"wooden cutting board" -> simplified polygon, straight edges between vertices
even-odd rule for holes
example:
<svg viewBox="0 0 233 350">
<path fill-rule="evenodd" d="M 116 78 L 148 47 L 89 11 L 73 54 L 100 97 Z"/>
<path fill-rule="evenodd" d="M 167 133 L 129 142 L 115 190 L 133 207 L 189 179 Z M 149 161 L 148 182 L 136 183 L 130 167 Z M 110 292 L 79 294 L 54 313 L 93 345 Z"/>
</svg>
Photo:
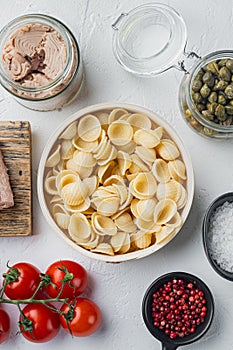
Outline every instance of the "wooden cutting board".
<svg viewBox="0 0 233 350">
<path fill-rule="evenodd" d="M 26 236 L 32 234 L 32 197 L 31 174 L 31 134 L 29 122 L 23 121 L 7 122 L 9 121 L 0 121 L 0 146 L 8 172 L 13 193 L 15 205 L 11 208 L 0 210 L 0 236 Z"/>
</svg>

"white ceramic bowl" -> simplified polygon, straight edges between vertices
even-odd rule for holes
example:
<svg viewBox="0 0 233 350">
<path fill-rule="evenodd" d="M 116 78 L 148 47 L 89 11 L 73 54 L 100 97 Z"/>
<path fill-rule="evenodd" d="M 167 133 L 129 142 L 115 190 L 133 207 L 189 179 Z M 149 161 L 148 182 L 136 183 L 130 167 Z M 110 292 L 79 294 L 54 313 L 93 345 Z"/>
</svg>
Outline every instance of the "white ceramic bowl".
<svg viewBox="0 0 233 350">
<path fill-rule="evenodd" d="M 143 107 L 126 103 L 104 103 L 90 106 L 78 111 L 63 122 L 49 139 L 42 154 L 38 171 L 38 182 L 37 182 L 39 202 L 44 215 L 50 225 L 59 235 L 61 237 L 76 250 L 80 253 L 91 258 L 113 263 L 126 261 L 141 258 L 149 255 L 160 249 L 173 239 L 180 230 L 182 228 L 179 228 L 175 231 L 166 239 L 159 244 L 152 245 L 147 248 L 120 255 L 109 256 L 89 251 L 79 246 L 68 237 L 57 225 L 51 215 L 45 199 L 44 186 L 44 182 L 45 164 L 50 152 L 58 137 L 67 127 L 70 124 L 84 115 L 93 113 L 103 110 L 107 110 L 111 111 L 115 108 L 123 108 L 136 113 L 142 113 L 146 114 L 157 124 L 163 127 L 177 145 L 181 153 L 184 162 L 186 166 L 187 178 L 187 185 L 186 185 L 188 196 L 187 202 L 181 213 L 183 225 L 186 220 L 192 204 L 194 191 L 194 178 L 192 165 L 190 157 L 183 144 L 180 138 L 172 127 L 163 119 L 155 113 Z"/>
</svg>

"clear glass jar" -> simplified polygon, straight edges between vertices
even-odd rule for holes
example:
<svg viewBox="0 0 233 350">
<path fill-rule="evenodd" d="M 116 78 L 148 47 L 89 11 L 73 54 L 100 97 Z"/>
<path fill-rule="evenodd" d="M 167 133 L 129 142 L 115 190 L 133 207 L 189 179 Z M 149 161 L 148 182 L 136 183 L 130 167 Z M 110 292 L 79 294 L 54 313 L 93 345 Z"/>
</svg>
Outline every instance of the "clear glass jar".
<svg viewBox="0 0 233 350">
<path fill-rule="evenodd" d="M 186 26 L 182 18 L 177 11 L 169 6 L 159 3 L 152 3 L 137 7 L 127 13 L 122 13 L 111 27 L 114 29 L 113 44 L 113 51 L 117 60 L 127 71 L 143 77 L 150 77 L 161 73 L 175 66 L 182 55 L 186 44 L 187 36 Z"/>
<path fill-rule="evenodd" d="M 114 30 L 113 41 L 113 51 L 117 60 L 124 69 L 136 75 L 143 77 L 152 77 L 160 74 L 171 68 L 179 69 L 185 73 L 180 86 L 179 95 L 179 103 L 182 116 L 191 128 L 201 135 L 219 139 L 233 137 L 233 125 L 229 126 L 223 126 L 205 119 L 197 109 L 192 100 L 191 91 L 192 83 L 198 71 L 204 66 L 210 62 L 215 60 L 227 58 L 233 58 L 233 51 L 229 50 L 214 52 L 202 58 L 194 52 L 186 52 L 187 36 L 186 26 L 183 19 L 177 11 L 170 6 L 159 3 L 149 3 L 135 8 L 127 13 L 122 13 L 111 26 Z M 194 58 L 194 61 L 189 58 Z"/>
<path fill-rule="evenodd" d="M 218 124 L 203 117 L 197 108 L 192 98 L 192 85 L 195 78 L 200 69 L 205 66 L 210 62 L 218 60 L 227 59 L 233 59 L 233 50 L 224 50 L 222 51 L 217 51 L 209 54 L 198 61 L 192 68 L 189 74 L 185 75 L 180 86 L 179 95 L 179 104 L 182 115 L 187 123 L 193 130 L 202 135 L 208 137 L 220 139 L 233 138 L 233 125 L 226 126 Z"/>
<path fill-rule="evenodd" d="M 0 32 L 0 52 L 2 53 L 5 45 L 11 34 L 15 32 L 19 28 L 34 24 L 41 24 L 50 27 L 60 35 L 64 41 L 67 51 L 67 57 L 66 62 L 60 74 L 52 81 L 45 85 L 33 87 L 27 86 L 23 86 L 19 83 L 11 79 L 5 69 L 2 59 L 0 63 L 0 84 L 21 104 L 30 109 L 42 111 L 46 111 L 60 108 L 75 98 L 79 91 L 83 80 L 83 70 L 79 47 L 75 38 L 71 31 L 60 21 L 50 16 L 38 14 L 30 14 L 16 18 L 6 25 Z"/>
</svg>

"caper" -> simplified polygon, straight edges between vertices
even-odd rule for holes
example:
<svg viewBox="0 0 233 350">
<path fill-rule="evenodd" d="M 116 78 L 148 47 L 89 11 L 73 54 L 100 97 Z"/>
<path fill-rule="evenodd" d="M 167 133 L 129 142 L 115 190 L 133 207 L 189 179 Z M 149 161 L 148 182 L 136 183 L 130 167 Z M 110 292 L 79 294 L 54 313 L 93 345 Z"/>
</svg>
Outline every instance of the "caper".
<svg viewBox="0 0 233 350">
<path fill-rule="evenodd" d="M 222 121 L 226 120 L 227 116 L 225 111 L 225 107 L 220 104 L 218 104 L 215 110 L 215 115 L 218 119 L 218 120 Z"/>
<path fill-rule="evenodd" d="M 233 99 L 233 85 L 228 85 L 225 89 L 224 91 L 227 97 L 227 98 L 232 99 Z"/>
<path fill-rule="evenodd" d="M 227 126 L 231 125 L 233 120 L 232 116 L 228 116 L 230 117 L 227 117 L 227 119 L 221 123 L 222 125 Z"/>
<path fill-rule="evenodd" d="M 205 109 L 205 105 L 200 103 L 196 105 L 196 106 L 199 111 L 203 111 Z"/>
<path fill-rule="evenodd" d="M 227 114 L 232 115 L 233 115 L 233 106 L 229 105 L 226 105 L 225 108 Z"/>
<path fill-rule="evenodd" d="M 215 82 L 215 80 L 213 74 L 211 72 L 207 71 L 203 76 L 202 81 L 210 87 L 213 87 Z"/>
<path fill-rule="evenodd" d="M 214 115 L 208 110 L 204 110 L 201 112 L 204 117 L 209 120 L 213 120 L 214 119 Z"/>
<path fill-rule="evenodd" d="M 219 69 L 217 64 L 214 60 L 213 62 L 208 63 L 206 67 L 207 71 L 209 71 L 215 74 L 218 74 L 219 73 Z"/>
<path fill-rule="evenodd" d="M 218 101 L 217 100 L 217 93 L 215 92 L 211 92 L 211 93 L 208 98 L 208 100 L 210 103 Z"/>
<path fill-rule="evenodd" d="M 193 94 L 193 99 L 195 103 L 197 103 L 201 102 L 201 98 L 202 98 L 200 93 L 198 92 L 197 92 Z"/>
<path fill-rule="evenodd" d="M 232 59 L 228 59 L 226 63 L 226 67 L 233 73 L 233 60 Z"/>
<path fill-rule="evenodd" d="M 223 90 L 227 87 L 228 83 L 226 81 L 222 80 L 218 81 L 218 83 L 214 86 L 216 86 L 216 90 Z"/>
<path fill-rule="evenodd" d="M 205 73 L 203 69 L 201 68 L 198 72 L 195 77 L 195 80 L 201 80 L 204 74 Z"/>
<path fill-rule="evenodd" d="M 202 85 L 202 84 L 201 80 L 194 80 L 192 87 L 193 91 L 197 92 L 201 89 Z"/>
<path fill-rule="evenodd" d="M 207 84 L 204 84 L 201 89 L 200 92 L 200 93 L 203 98 L 207 98 L 209 95 L 211 91 L 209 87 L 208 88 Z M 233 89 L 233 86 L 232 87 Z"/>
<path fill-rule="evenodd" d="M 223 59 L 218 62 L 218 66 L 221 67 L 226 66 L 227 59 Z"/>
<path fill-rule="evenodd" d="M 213 115 L 215 112 L 216 108 L 218 104 L 215 102 L 211 102 L 213 103 L 209 103 L 208 108 L 208 109 Z"/>
<path fill-rule="evenodd" d="M 226 104 L 226 97 L 225 99 L 224 94 L 223 96 L 222 94 L 218 96 L 218 103 L 224 105 Z"/>
<path fill-rule="evenodd" d="M 230 70 L 226 67 L 222 67 L 219 72 L 219 77 L 220 75 L 221 79 L 229 82 L 231 79 L 231 74 Z"/>
<path fill-rule="evenodd" d="M 216 132 L 213 130 L 209 128 L 205 127 L 204 126 L 203 131 L 204 135 L 211 136 L 215 134 Z"/>
</svg>

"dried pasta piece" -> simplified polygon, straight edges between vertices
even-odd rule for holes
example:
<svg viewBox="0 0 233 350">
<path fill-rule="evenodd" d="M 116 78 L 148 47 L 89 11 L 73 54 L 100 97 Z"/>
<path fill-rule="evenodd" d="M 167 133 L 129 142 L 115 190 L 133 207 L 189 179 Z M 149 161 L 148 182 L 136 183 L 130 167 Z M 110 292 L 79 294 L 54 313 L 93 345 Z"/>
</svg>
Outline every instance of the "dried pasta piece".
<svg viewBox="0 0 233 350">
<path fill-rule="evenodd" d="M 130 155 L 127 153 L 122 151 L 118 151 L 117 155 L 117 159 L 119 167 L 120 172 L 122 176 L 124 176 L 126 172 L 129 168 L 131 164 L 132 161 Z"/>
<path fill-rule="evenodd" d="M 122 246 L 118 252 L 119 254 L 123 254 L 127 253 L 130 249 L 131 243 L 130 239 L 130 235 L 128 234 L 126 234 L 125 239 L 122 245 Z"/>
<path fill-rule="evenodd" d="M 88 191 L 87 196 L 91 196 L 98 187 L 98 180 L 97 176 L 91 176 L 93 177 L 89 177 L 83 180 L 83 183 L 87 185 L 88 189 Z"/>
<path fill-rule="evenodd" d="M 62 188 L 61 193 L 62 197 L 67 204 L 71 206 L 77 206 L 84 202 L 87 196 L 88 192 L 88 186 L 80 180 L 79 181 L 73 182 L 66 185 Z"/>
<path fill-rule="evenodd" d="M 61 158 L 64 159 L 68 159 L 72 158 L 74 152 L 74 148 L 71 140 L 64 140 L 61 145 Z"/>
<path fill-rule="evenodd" d="M 131 202 L 130 207 L 132 213 L 135 217 L 139 217 L 140 215 L 138 211 L 137 204 L 138 206 L 139 199 L 134 198 Z"/>
<path fill-rule="evenodd" d="M 139 229 L 143 232 L 152 233 L 160 230 L 160 225 L 152 221 L 148 222 L 149 221 L 145 221 L 141 218 L 139 217 L 135 219 L 135 223 Z"/>
<path fill-rule="evenodd" d="M 105 180 L 104 185 L 105 186 L 114 185 L 112 184 L 120 185 L 124 186 L 125 185 L 125 181 L 122 176 L 114 175 L 111 176 L 107 179 Z"/>
<path fill-rule="evenodd" d="M 135 142 L 131 140 L 131 141 L 124 145 L 118 145 L 118 149 L 119 151 L 123 151 L 129 154 L 129 155 L 133 153 L 135 150 L 136 144 Z"/>
<path fill-rule="evenodd" d="M 92 252 L 97 253 L 113 256 L 114 254 L 113 248 L 112 248 L 110 244 L 106 243 L 100 243 L 95 249 L 91 249 Z"/>
<path fill-rule="evenodd" d="M 173 179 L 166 183 L 159 183 L 157 190 L 156 197 L 157 195 L 158 200 L 163 200 L 161 199 L 169 198 L 175 201 L 176 203 L 180 199 L 182 192 L 182 185 L 178 182 Z"/>
<path fill-rule="evenodd" d="M 169 237 L 174 231 L 174 227 L 162 226 L 161 230 L 155 233 L 156 239 L 156 244 L 160 244 L 161 243 Z"/>
<path fill-rule="evenodd" d="M 70 216 L 66 214 L 62 213 L 56 213 L 54 216 L 55 221 L 57 224 L 61 229 L 66 229 L 64 230 L 68 229 L 68 228 L 70 221 Z"/>
<path fill-rule="evenodd" d="M 76 213 L 77 211 L 77 213 L 81 212 L 83 213 L 89 209 L 91 204 L 91 202 L 89 198 L 87 198 L 80 204 L 75 206 L 69 205 L 66 203 L 64 203 L 64 208 L 69 212 Z"/>
<path fill-rule="evenodd" d="M 71 183 L 78 182 L 80 181 L 80 176 L 79 178 L 78 174 L 68 170 L 68 171 L 66 170 L 62 172 L 56 177 L 56 186 L 59 194 L 63 187 Z"/>
<path fill-rule="evenodd" d="M 177 212 L 172 218 L 170 221 L 166 223 L 166 226 L 175 228 L 180 227 L 181 227 L 182 223 L 182 220 L 180 214 Z"/>
<path fill-rule="evenodd" d="M 128 190 L 126 186 L 124 185 L 117 184 L 113 184 L 113 188 L 114 187 L 116 188 L 119 195 L 120 203 L 121 206 L 127 199 L 128 197 Z"/>
<path fill-rule="evenodd" d="M 113 236 L 111 238 L 110 243 L 115 253 L 119 252 L 122 248 L 124 244 L 124 242 L 126 238 L 127 233 L 123 232 L 118 232 Z"/>
<path fill-rule="evenodd" d="M 177 147 L 174 142 L 168 139 L 162 139 L 160 143 L 157 145 L 156 150 L 158 152 L 159 156 L 165 160 L 170 161 L 174 160 L 180 156 L 180 153 Z"/>
<path fill-rule="evenodd" d="M 185 165 L 181 160 L 177 159 L 176 160 L 170 161 L 168 164 L 169 171 L 172 178 L 173 177 L 176 181 L 185 180 L 186 180 L 186 170 Z"/>
<path fill-rule="evenodd" d="M 73 158 L 74 162 L 80 166 L 88 167 L 94 167 L 96 163 L 96 161 L 92 154 L 76 150 L 74 153 Z"/>
<path fill-rule="evenodd" d="M 155 147 L 160 143 L 160 139 L 156 133 L 155 134 L 152 130 L 142 129 L 138 129 L 134 134 L 134 141 L 138 144 L 143 146 L 147 148 L 153 148 Z"/>
<path fill-rule="evenodd" d="M 131 233 L 135 232 L 137 230 L 137 226 L 134 223 L 130 214 L 125 212 L 125 213 L 122 214 L 115 219 L 115 223 L 119 230 L 126 232 Z"/>
<path fill-rule="evenodd" d="M 46 162 L 46 167 L 55 167 L 59 162 L 61 158 L 60 153 L 61 145 L 59 144 L 55 150 L 49 157 Z"/>
<path fill-rule="evenodd" d="M 135 150 L 135 154 L 147 165 L 151 167 L 152 163 L 155 161 L 156 157 L 156 153 L 154 149 L 152 148 L 147 148 L 143 146 L 136 146 Z"/>
<path fill-rule="evenodd" d="M 59 139 L 71 140 L 76 134 L 77 130 L 77 124 L 76 122 L 72 122 L 74 123 L 70 124 L 60 136 Z"/>
<path fill-rule="evenodd" d="M 170 173 L 169 171 L 167 162 L 162 159 L 156 159 L 153 164 L 152 168 L 152 172 L 154 176 L 158 182 L 165 183 L 169 181 L 170 179 Z"/>
<path fill-rule="evenodd" d="M 177 207 L 179 210 L 183 208 L 187 201 L 187 192 L 183 186 L 181 184 L 181 193 L 180 197 L 177 202 Z"/>
<path fill-rule="evenodd" d="M 148 166 L 135 154 L 132 154 L 131 157 L 132 164 L 131 165 L 129 169 L 129 170 L 131 173 L 140 172 L 148 172 L 149 170 Z M 133 165 L 137 167 L 133 168 Z"/>
<path fill-rule="evenodd" d="M 135 179 L 130 182 L 130 186 L 129 187 L 130 191 L 136 198 L 141 199 L 146 199 L 151 198 L 155 195 L 157 188 L 157 183 L 154 177 L 151 173 L 147 172 L 143 173 L 143 172 L 137 175 Z"/>
<path fill-rule="evenodd" d="M 110 140 L 114 145 L 124 145 L 128 143 L 132 140 L 133 134 L 133 129 L 129 123 L 125 121 L 121 120 L 120 121 L 116 121 L 109 125 L 107 133 Z"/>
<path fill-rule="evenodd" d="M 143 219 L 145 221 L 149 222 L 153 221 L 154 217 L 154 212 L 157 201 L 155 198 L 149 198 L 151 199 L 139 200 L 134 204 L 137 206 L 135 210 L 135 213 L 139 215 L 136 216 L 139 217 Z"/>
<path fill-rule="evenodd" d="M 96 238 L 90 240 L 86 242 L 80 242 L 80 244 L 78 245 L 80 245 L 84 248 L 90 250 L 91 250 L 97 247 L 97 246 L 99 242 L 99 236 L 94 237 Z"/>
<path fill-rule="evenodd" d="M 102 185 L 104 181 L 111 176 L 112 173 L 115 166 L 116 166 L 116 162 L 112 160 L 113 161 L 109 161 L 106 165 L 100 166 L 98 168 L 98 175 L 99 181 Z"/>
<path fill-rule="evenodd" d="M 145 115 L 141 113 L 133 113 L 135 114 L 131 114 L 127 119 L 127 120 L 131 125 L 134 129 L 134 131 L 144 128 L 145 129 L 151 129 L 151 120 Z"/>
<path fill-rule="evenodd" d="M 110 124 L 124 115 L 128 114 L 128 111 L 124 109 L 118 108 L 117 109 L 113 109 L 110 113 L 108 119 L 108 124 Z"/>
<path fill-rule="evenodd" d="M 99 121 L 97 117 L 93 115 L 89 114 L 80 119 L 78 126 L 78 136 L 82 138 L 84 141 L 88 142 L 92 142 L 98 139 L 101 133 L 101 126 Z"/>
<path fill-rule="evenodd" d="M 101 215 L 95 213 L 95 214 L 92 215 L 92 223 L 94 231 L 98 234 L 101 235 L 105 236 L 106 235 L 112 236 L 116 234 L 117 232 L 117 227 L 113 220 L 111 218 Z"/>
<path fill-rule="evenodd" d="M 98 145 L 98 140 L 95 140 L 91 142 L 87 142 L 85 141 L 80 137 L 75 137 L 77 138 L 73 138 L 72 143 L 75 149 L 79 150 L 80 151 L 88 153 L 93 151 Z"/>
<path fill-rule="evenodd" d="M 154 215 L 154 222 L 159 225 L 161 225 L 165 224 L 170 221 L 177 212 L 177 206 L 175 202 L 173 200 L 169 199 L 165 199 L 160 201 L 159 201 L 157 205 L 155 206 Z"/>
<path fill-rule="evenodd" d="M 118 211 L 120 203 L 120 200 L 121 199 L 113 197 L 115 198 L 107 198 L 103 199 L 99 205 L 97 207 L 97 212 L 102 215 L 106 216 L 110 216 L 114 214 Z"/>
<path fill-rule="evenodd" d="M 144 249 L 150 246 L 151 245 L 152 237 L 152 233 L 149 233 L 141 232 L 140 231 L 133 235 L 133 243 L 136 248 L 140 249 Z"/>
<path fill-rule="evenodd" d="M 91 236 L 91 227 L 89 222 L 84 214 L 80 213 L 74 213 L 70 218 L 70 222 L 68 228 L 68 232 L 72 239 L 77 242 L 79 243 L 81 241 L 88 241 L 90 236 Z"/>
<path fill-rule="evenodd" d="M 83 166 L 78 165 L 73 159 L 69 159 L 66 164 L 66 168 L 75 172 L 83 179 L 88 177 L 92 174 L 93 170 L 93 167 L 89 167 Z"/>
<path fill-rule="evenodd" d="M 47 175 L 45 179 L 44 185 L 46 192 L 52 195 L 56 195 L 58 192 L 56 185 L 56 176 L 49 176 Z"/>
</svg>

